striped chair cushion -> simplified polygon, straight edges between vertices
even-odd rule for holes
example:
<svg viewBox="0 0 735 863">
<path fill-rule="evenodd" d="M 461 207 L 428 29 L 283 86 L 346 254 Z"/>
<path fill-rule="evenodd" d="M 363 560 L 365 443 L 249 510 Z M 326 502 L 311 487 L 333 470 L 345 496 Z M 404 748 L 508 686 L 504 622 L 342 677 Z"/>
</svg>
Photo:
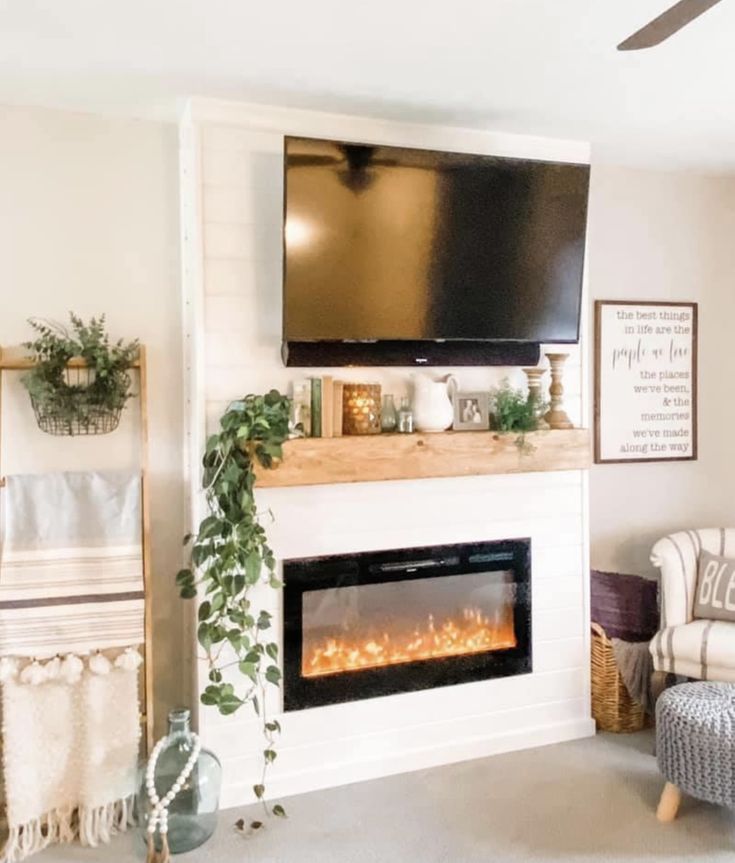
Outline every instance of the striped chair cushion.
<svg viewBox="0 0 735 863">
<path fill-rule="evenodd" d="M 697 679 L 727 682 L 735 682 L 735 623 L 711 620 L 696 620 L 687 624 L 672 627 L 659 631 L 650 644 L 656 670 L 674 673 Z"/>
</svg>

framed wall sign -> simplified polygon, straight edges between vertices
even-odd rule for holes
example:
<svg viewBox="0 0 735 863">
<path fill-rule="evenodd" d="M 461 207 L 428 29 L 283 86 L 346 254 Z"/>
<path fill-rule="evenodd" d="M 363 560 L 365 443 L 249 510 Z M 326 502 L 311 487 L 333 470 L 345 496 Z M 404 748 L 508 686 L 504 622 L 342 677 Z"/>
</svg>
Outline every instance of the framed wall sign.
<svg viewBox="0 0 735 863">
<path fill-rule="evenodd" d="M 595 463 L 692 460 L 697 458 L 697 303 L 597 301 L 595 305 Z"/>
</svg>

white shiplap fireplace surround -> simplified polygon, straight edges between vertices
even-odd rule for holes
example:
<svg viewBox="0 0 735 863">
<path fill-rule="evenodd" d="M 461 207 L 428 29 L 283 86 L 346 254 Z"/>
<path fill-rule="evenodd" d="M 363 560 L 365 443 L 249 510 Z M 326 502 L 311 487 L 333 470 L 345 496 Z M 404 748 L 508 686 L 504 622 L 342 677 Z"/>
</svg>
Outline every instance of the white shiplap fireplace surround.
<svg viewBox="0 0 735 863">
<path fill-rule="evenodd" d="M 533 673 L 294 712 L 279 716 L 283 729 L 277 761 L 268 778 L 268 796 L 279 796 L 593 734 L 589 703 L 587 471 L 554 472 L 331 485 L 260 490 L 259 505 L 272 510 L 275 520 L 268 530 L 278 559 L 527 536 L 532 539 Z M 208 427 L 213 427 L 229 401 L 245 393 L 277 388 L 286 391 L 303 370 L 283 368 L 280 358 L 281 320 L 283 134 L 287 134 L 561 161 L 589 162 L 587 144 L 438 126 L 424 126 L 282 108 L 192 100 L 181 118 L 181 190 L 184 260 L 184 306 L 188 351 L 189 479 L 193 521 L 201 515 L 197 467 Z M 258 781 L 263 746 L 258 723 L 250 713 L 223 718 L 214 709 L 200 708 L 198 722 L 205 743 L 216 751 L 224 763 L 223 807 L 252 801 L 252 784 Z M 567 409 L 576 424 L 587 424 L 587 351 L 572 347 L 565 375 Z M 429 369 L 436 376 L 453 371 L 465 389 L 487 388 L 506 376 L 522 385 L 519 369 Z M 380 380 L 386 391 L 400 394 L 407 385 L 408 369 L 344 369 L 343 379 Z M 264 590 L 263 599 L 280 633 L 280 597 Z M 272 693 L 269 714 L 281 714 L 280 694 Z M 205 686 L 205 668 L 197 670 L 197 687 Z M 583 329 L 588 316 L 585 300 Z"/>
</svg>

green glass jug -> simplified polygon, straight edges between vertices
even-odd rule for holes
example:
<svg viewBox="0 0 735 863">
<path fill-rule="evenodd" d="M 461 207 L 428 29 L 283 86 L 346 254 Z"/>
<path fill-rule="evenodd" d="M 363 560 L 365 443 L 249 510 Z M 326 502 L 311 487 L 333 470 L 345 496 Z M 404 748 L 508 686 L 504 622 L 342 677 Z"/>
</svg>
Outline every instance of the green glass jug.
<svg viewBox="0 0 735 863">
<path fill-rule="evenodd" d="M 163 800 L 175 783 L 179 782 L 180 788 L 166 808 L 167 839 L 170 852 L 176 854 L 189 851 L 200 846 L 212 836 L 216 826 L 222 775 L 221 764 L 215 755 L 202 747 L 188 775 L 181 781 L 181 775 L 197 746 L 197 742 L 190 729 L 190 712 L 186 707 L 169 711 L 169 730 L 151 772 L 144 768 L 140 780 L 137 800 L 138 822 L 145 840 L 148 844 L 148 825 L 152 810 L 148 781 L 152 777 L 157 796 Z M 153 834 L 156 850 L 162 846 L 160 828 Z"/>
</svg>

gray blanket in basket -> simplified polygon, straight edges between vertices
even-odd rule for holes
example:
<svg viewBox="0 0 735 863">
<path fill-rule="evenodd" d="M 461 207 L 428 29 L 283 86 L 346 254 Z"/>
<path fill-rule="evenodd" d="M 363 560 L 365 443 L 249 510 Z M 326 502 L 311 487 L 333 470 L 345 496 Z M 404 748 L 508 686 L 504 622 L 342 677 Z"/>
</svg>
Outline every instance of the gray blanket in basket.
<svg viewBox="0 0 735 863">
<path fill-rule="evenodd" d="M 653 713 L 655 705 L 651 690 L 651 678 L 653 670 L 652 657 L 649 650 L 649 642 L 629 642 L 613 637 L 612 643 L 615 659 L 624 684 L 631 698 L 640 704 L 647 713 Z"/>
</svg>

